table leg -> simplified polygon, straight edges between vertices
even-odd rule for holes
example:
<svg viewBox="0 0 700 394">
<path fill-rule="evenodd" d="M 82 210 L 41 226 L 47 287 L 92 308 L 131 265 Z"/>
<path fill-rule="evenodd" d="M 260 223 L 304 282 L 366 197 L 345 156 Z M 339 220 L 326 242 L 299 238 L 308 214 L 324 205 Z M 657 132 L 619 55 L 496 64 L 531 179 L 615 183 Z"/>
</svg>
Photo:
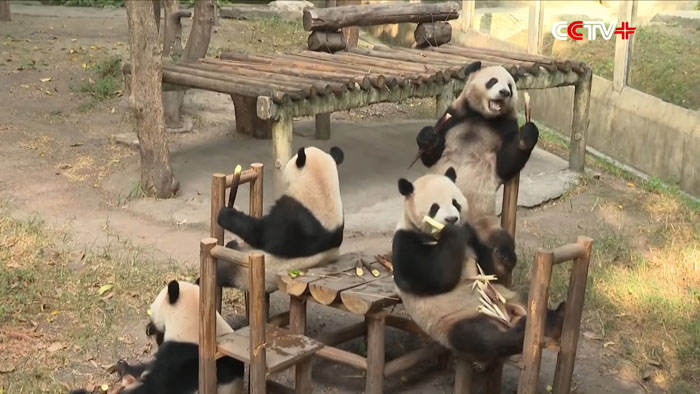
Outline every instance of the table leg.
<svg viewBox="0 0 700 394">
<path fill-rule="evenodd" d="M 306 298 L 290 296 L 289 328 L 291 333 L 304 335 L 306 331 L 306 310 L 307 302 Z M 311 392 L 311 385 L 312 357 L 306 359 L 296 364 L 294 373 L 295 391 L 298 394 L 305 394 Z"/>
<path fill-rule="evenodd" d="M 368 324 L 367 331 L 367 339 L 368 343 L 367 350 L 366 394 L 382 394 L 383 390 L 385 363 L 385 327 L 386 311 L 369 315 L 366 318 Z"/>
</svg>

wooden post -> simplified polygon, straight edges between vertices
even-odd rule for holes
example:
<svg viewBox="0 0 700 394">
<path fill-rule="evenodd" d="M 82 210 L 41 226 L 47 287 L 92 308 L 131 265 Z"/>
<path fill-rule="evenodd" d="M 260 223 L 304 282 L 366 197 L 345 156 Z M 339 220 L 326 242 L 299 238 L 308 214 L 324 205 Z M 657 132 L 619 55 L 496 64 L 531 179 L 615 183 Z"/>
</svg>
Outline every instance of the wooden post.
<svg viewBox="0 0 700 394">
<path fill-rule="evenodd" d="M 282 176 L 282 172 L 285 166 L 292 156 L 293 121 L 292 116 L 282 111 L 279 116 L 273 123 L 272 129 L 273 147 L 273 156 L 275 159 L 275 168 L 273 184 L 273 197 L 276 199 L 281 196 L 285 189 L 284 181 Z"/>
<path fill-rule="evenodd" d="M 219 212 L 225 203 L 226 185 L 226 175 L 224 174 L 217 173 L 212 175 L 212 179 L 210 213 L 210 237 L 215 238 L 218 245 L 224 245 L 224 229 L 219 225 L 217 220 Z M 222 287 L 215 283 L 216 293 L 216 308 L 220 313 L 222 310 Z"/>
<path fill-rule="evenodd" d="M 454 394 L 472 394 L 473 369 L 472 362 L 468 359 L 464 357 L 457 355 L 456 357 L 457 361 L 455 371 Z"/>
<path fill-rule="evenodd" d="M 579 75 L 579 79 L 575 84 L 572 126 L 569 159 L 569 169 L 573 171 L 583 172 L 585 165 L 586 143 L 587 130 L 589 125 L 589 112 L 592 77 L 592 70 L 586 66 L 584 73 Z"/>
<path fill-rule="evenodd" d="M 234 105 L 236 128 L 237 133 L 251 136 L 257 139 L 271 139 L 271 128 L 272 122 L 269 120 L 263 120 L 257 117 L 256 108 L 257 97 L 231 95 Z"/>
<path fill-rule="evenodd" d="M 7 22 L 11 21 L 10 2 L 9 0 L 0 0 L 0 22 Z"/>
<path fill-rule="evenodd" d="M 587 282 L 587 277 L 593 242 L 591 238 L 580 236 L 576 242 L 585 248 L 585 254 L 574 260 L 574 265 L 571 271 L 566 307 L 560 343 L 560 350 L 557 359 L 553 385 L 553 394 L 568 394 L 570 391 L 580 329 L 580 324 L 585 297 L 585 293 Z"/>
<path fill-rule="evenodd" d="M 347 48 L 356 48 L 359 40 L 359 26 L 349 26 L 343 28 L 342 31 L 346 38 Z M 337 0 L 337 6 L 360 5 L 361 1 L 359 0 Z"/>
<path fill-rule="evenodd" d="M 533 54 L 540 54 L 542 51 L 544 34 L 543 33 L 543 20 L 544 16 L 543 11 L 543 2 L 540 0 L 531 1 L 529 9 L 528 36 L 528 53 Z"/>
<path fill-rule="evenodd" d="M 256 179 L 252 180 L 250 184 L 249 212 L 252 217 L 261 218 L 263 215 L 263 173 L 264 167 L 262 163 L 251 163 L 251 168 L 257 175 Z"/>
<path fill-rule="evenodd" d="M 249 267 L 249 290 L 250 312 L 249 324 L 250 330 L 250 376 L 249 385 L 251 394 L 264 394 L 266 389 L 266 356 L 265 343 L 266 339 L 265 326 L 265 268 L 264 255 L 260 253 L 250 254 L 247 259 Z"/>
<path fill-rule="evenodd" d="M 631 52 L 633 39 L 634 35 L 630 35 L 626 40 L 621 35 L 617 35 L 615 45 L 614 69 L 613 82 L 613 87 L 616 91 L 620 92 L 624 86 L 628 85 L 631 59 Z M 637 0 L 619 0 L 618 19 L 618 26 L 622 23 L 629 23 L 630 26 L 633 26 L 633 21 L 635 17 L 637 5 Z"/>
<path fill-rule="evenodd" d="M 330 139 L 331 130 L 330 129 L 331 113 L 323 113 L 315 115 L 315 121 L 316 131 L 315 135 L 316 139 L 322 140 L 326 140 Z"/>
<path fill-rule="evenodd" d="M 474 19 L 475 13 L 475 6 L 476 0 L 462 0 L 462 25 L 464 30 L 473 28 Z"/>
<path fill-rule="evenodd" d="M 383 394 L 383 389 L 385 362 L 385 318 L 387 313 L 383 311 L 375 314 L 366 315 L 367 327 L 367 358 L 366 385 L 365 394 Z"/>
<path fill-rule="evenodd" d="M 517 214 L 517 203 L 519 188 L 519 180 L 520 174 L 518 173 L 511 179 L 504 184 L 501 218 L 501 227 L 509 233 L 514 240 L 515 238 Z M 485 392 L 488 394 L 500 394 L 502 389 L 502 384 L 503 364 L 499 362 L 493 369 L 487 378 Z M 509 288 L 511 284 L 511 277 L 510 276 L 503 278 L 503 284 Z"/>
<path fill-rule="evenodd" d="M 547 315 L 548 295 L 553 264 L 553 253 L 549 251 L 538 251 L 534 265 L 528 301 L 528 309 L 522 357 L 523 370 L 520 375 L 518 390 L 519 394 L 536 393 L 540 369 L 543 340 Z"/>
<path fill-rule="evenodd" d="M 201 241 L 200 248 L 200 283 L 199 328 L 199 393 L 204 394 L 216 394 L 217 391 L 216 366 L 215 356 L 216 352 L 216 314 L 215 301 L 216 271 L 215 260 L 211 255 L 212 248 L 217 245 L 217 239 L 213 238 L 206 238 Z"/>
<path fill-rule="evenodd" d="M 444 85 L 442 92 L 436 98 L 436 118 L 438 119 L 442 116 L 452 103 L 456 97 L 454 92 L 455 88 L 454 82 L 450 81 Z"/>
</svg>

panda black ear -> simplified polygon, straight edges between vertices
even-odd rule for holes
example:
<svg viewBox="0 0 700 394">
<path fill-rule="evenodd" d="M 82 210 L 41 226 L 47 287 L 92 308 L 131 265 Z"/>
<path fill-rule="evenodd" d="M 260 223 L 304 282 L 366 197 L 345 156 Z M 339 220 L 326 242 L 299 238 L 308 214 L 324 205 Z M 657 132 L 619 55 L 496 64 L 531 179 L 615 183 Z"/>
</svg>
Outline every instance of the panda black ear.
<svg viewBox="0 0 700 394">
<path fill-rule="evenodd" d="M 407 197 L 410 195 L 414 192 L 414 188 L 413 184 L 409 181 L 403 178 L 400 178 L 398 182 L 399 193 L 405 197 Z"/>
<path fill-rule="evenodd" d="M 343 163 L 344 159 L 344 152 L 339 147 L 333 146 L 330 150 L 329 155 L 333 158 L 337 165 L 339 165 Z"/>
<path fill-rule="evenodd" d="M 179 285 L 178 281 L 174 280 L 168 284 L 168 295 L 169 303 L 171 304 L 175 304 L 179 298 L 180 288 L 179 290 Z"/>
<path fill-rule="evenodd" d="M 303 147 L 301 148 L 300 148 L 297 155 L 296 164 L 297 168 L 301 168 L 304 167 L 306 161 L 305 148 Z"/>
<path fill-rule="evenodd" d="M 452 167 L 450 167 L 446 170 L 445 175 L 445 176 L 449 178 L 452 182 L 456 182 L 457 175 L 455 169 Z"/>
<path fill-rule="evenodd" d="M 482 65 L 481 62 L 482 61 L 475 61 L 475 62 L 468 64 L 465 70 L 466 75 L 470 75 L 469 74 L 474 72 L 480 70 Z"/>
</svg>

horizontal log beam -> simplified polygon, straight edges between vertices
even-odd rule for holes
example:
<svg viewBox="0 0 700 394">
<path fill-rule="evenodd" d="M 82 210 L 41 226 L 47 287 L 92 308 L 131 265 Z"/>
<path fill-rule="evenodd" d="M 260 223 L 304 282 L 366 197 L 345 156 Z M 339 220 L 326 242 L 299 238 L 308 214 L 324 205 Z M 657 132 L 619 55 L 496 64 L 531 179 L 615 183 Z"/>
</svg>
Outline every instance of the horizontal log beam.
<svg viewBox="0 0 700 394">
<path fill-rule="evenodd" d="M 392 3 L 356 5 L 326 8 L 315 8 L 305 9 L 303 13 L 303 26 L 306 31 L 335 31 L 341 28 L 351 26 L 370 26 L 386 24 L 411 22 L 416 23 L 429 23 L 457 19 L 459 15 L 459 4 L 455 2 L 449 2 L 433 4 L 428 3 L 424 4 L 420 3 L 390 2 Z"/>
<path fill-rule="evenodd" d="M 367 359 L 361 356 L 344 350 L 329 346 L 325 346 L 319 350 L 316 354 L 317 356 L 325 359 L 342 363 L 360 369 L 367 370 Z"/>
<path fill-rule="evenodd" d="M 431 344 L 424 347 L 399 357 L 387 362 L 385 366 L 384 376 L 387 377 L 410 368 L 422 362 L 429 360 L 433 360 L 450 351 L 439 344 Z"/>
</svg>

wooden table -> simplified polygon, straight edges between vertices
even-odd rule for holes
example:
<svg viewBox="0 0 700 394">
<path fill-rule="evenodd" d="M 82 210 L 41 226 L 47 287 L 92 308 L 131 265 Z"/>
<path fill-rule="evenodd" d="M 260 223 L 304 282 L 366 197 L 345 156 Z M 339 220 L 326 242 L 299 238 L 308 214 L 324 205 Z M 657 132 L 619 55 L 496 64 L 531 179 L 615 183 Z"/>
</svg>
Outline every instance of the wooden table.
<svg viewBox="0 0 700 394">
<path fill-rule="evenodd" d="M 428 359 L 433 359 L 447 352 L 442 346 L 435 344 L 414 351 L 385 363 L 385 326 L 389 325 L 407 331 L 424 335 L 421 329 L 410 320 L 389 314 L 389 308 L 402 303 L 395 290 L 393 274 L 376 261 L 374 257 L 355 254 L 344 254 L 335 262 L 325 266 L 311 269 L 293 278 L 287 273 L 282 273 L 278 276 L 279 290 L 290 295 L 290 332 L 297 334 L 306 334 L 306 306 L 308 300 L 357 315 L 365 317 L 365 322 L 354 324 L 331 333 L 327 333 L 315 338 L 327 346 L 317 352 L 317 356 L 366 370 L 366 394 L 382 394 L 384 378 Z M 367 358 L 335 347 L 334 346 L 363 335 L 367 336 Z M 356 276 L 355 267 L 361 257 L 379 271 L 379 277 L 374 277 L 365 267 L 363 276 Z M 296 377 L 305 372 L 297 370 Z"/>
</svg>

